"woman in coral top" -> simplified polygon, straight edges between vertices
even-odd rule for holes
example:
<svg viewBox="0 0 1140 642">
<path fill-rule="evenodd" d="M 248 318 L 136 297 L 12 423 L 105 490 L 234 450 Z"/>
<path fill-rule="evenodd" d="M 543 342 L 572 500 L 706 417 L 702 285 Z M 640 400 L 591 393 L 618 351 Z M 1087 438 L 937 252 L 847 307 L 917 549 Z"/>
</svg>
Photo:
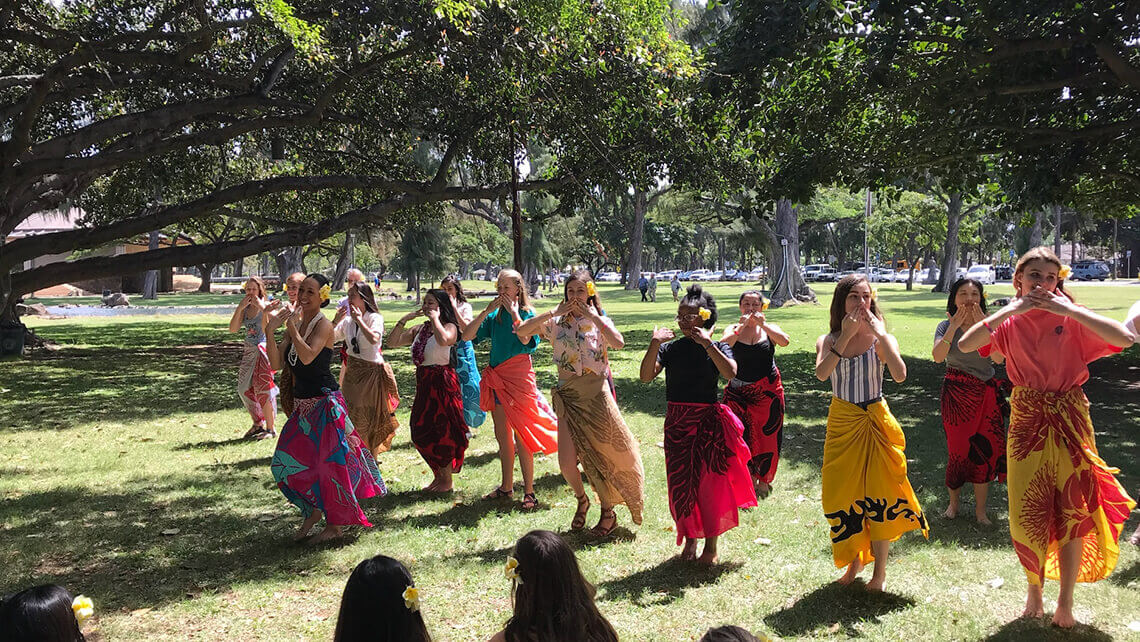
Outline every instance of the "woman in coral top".
<svg viewBox="0 0 1140 642">
<path fill-rule="evenodd" d="M 1049 248 L 1038 247 L 1021 256 L 1012 279 L 1017 295 L 1013 302 L 971 327 L 959 340 L 960 351 L 999 352 L 1005 356 L 1008 375 L 1015 387 L 1011 396 L 1011 418 L 1007 441 L 1009 521 L 1014 547 L 1026 572 L 1029 587 L 1024 617 L 1043 617 L 1043 579 L 1060 579 L 1060 592 L 1052 624 L 1066 628 L 1074 626 L 1073 597 L 1075 582 L 1093 582 L 1107 577 L 1117 562 L 1122 526 L 1135 503 L 1112 475 L 1116 472 L 1098 456 L 1089 411 L 1089 402 L 1080 387 L 1089 379 L 1087 363 L 1131 346 L 1134 337 L 1123 325 L 1076 304 L 1063 285 L 1069 271 Z"/>
</svg>

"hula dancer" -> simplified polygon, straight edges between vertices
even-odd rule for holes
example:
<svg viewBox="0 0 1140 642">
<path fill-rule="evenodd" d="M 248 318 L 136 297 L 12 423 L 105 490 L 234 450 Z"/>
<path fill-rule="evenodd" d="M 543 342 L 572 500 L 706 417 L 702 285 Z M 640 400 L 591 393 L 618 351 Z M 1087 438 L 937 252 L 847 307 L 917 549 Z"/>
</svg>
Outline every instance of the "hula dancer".
<svg viewBox="0 0 1140 642">
<path fill-rule="evenodd" d="M 961 487 L 968 482 L 973 486 L 975 498 L 975 515 L 978 522 L 985 525 L 991 524 L 986 514 L 987 485 L 993 481 L 1005 482 L 1006 473 L 1006 421 L 1010 413 L 1003 380 L 995 378 L 994 364 L 1004 361 L 999 353 L 991 353 L 988 358 L 974 353 L 963 353 L 957 345 L 963 331 L 983 319 L 987 311 L 983 283 L 973 279 L 960 279 L 951 286 L 947 303 L 947 320 L 940 322 L 935 331 L 932 356 L 936 363 L 946 362 L 947 368 L 941 391 L 941 414 L 948 451 L 945 482 L 950 496 L 949 505 L 943 516 L 952 520 L 958 515 Z"/>
<path fill-rule="evenodd" d="M 754 290 L 742 293 L 739 300 L 740 322 L 726 327 L 722 341 L 732 348 L 737 367 L 737 374 L 724 389 L 723 403 L 729 406 L 744 425 L 744 437 L 751 454 L 748 465 L 754 483 L 757 496 L 762 499 L 769 495 L 778 464 L 782 441 L 785 400 L 780 372 L 774 361 L 775 346 L 789 346 L 789 337 L 778 326 L 767 322 L 765 314 L 768 304 L 761 292 Z"/>
<path fill-rule="evenodd" d="M 264 283 L 260 277 L 251 276 L 244 285 L 245 295 L 234 311 L 229 324 L 230 332 L 242 332 L 244 336 L 243 351 L 238 374 L 237 393 L 250 415 L 252 422 L 251 426 L 245 434 L 244 438 L 261 440 L 276 436 L 274 425 L 276 406 L 277 388 L 274 382 L 274 372 L 268 355 L 265 330 L 268 317 L 275 305 L 269 301 Z"/>
<path fill-rule="evenodd" d="M 670 511 L 676 523 L 677 545 L 685 543 L 680 558 L 712 565 L 718 561 L 718 536 L 738 525 L 738 509 L 755 506 L 757 502 L 747 465 L 751 453 L 743 438 L 743 425 L 727 406 L 718 402 L 719 376 L 731 380 L 736 376 L 737 368 L 731 348 L 726 344 L 712 341 L 709 337 L 717 319 L 715 300 L 698 285 L 691 285 L 680 302 L 676 320 L 681 336 L 675 340 L 672 329 L 656 327 L 640 368 L 642 382 L 652 381 L 663 369 L 666 373 L 666 397 L 668 406 L 664 429 L 664 444 Z M 700 558 L 695 554 L 699 538 L 706 540 Z"/>
<path fill-rule="evenodd" d="M 474 436 L 474 429 L 482 425 L 487 415 L 480 407 L 480 376 L 475 357 L 475 353 L 471 342 L 459 339 L 455 347 L 457 363 L 456 368 L 462 390 L 464 419 L 469 428 L 469 436 Z M 456 275 L 448 275 L 442 281 L 440 287 L 450 296 L 457 315 L 460 332 L 463 332 L 474 317 L 472 306 L 467 300 L 461 283 Z"/>
<path fill-rule="evenodd" d="M 830 333 L 818 338 L 815 375 L 822 381 L 830 379 L 833 393 L 828 415 L 822 472 L 822 501 L 825 517 L 829 519 L 834 566 L 848 569 L 838 582 L 850 585 L 867 563 L 874 560 L 874 569 L 868 590 L 883 591 L 890 543 L 907 531 L 920 530 L 927 537 L 929 526 L 907 477 L 904 433 L 882 396 L 884 362 L 896 384 L 905 380 L 907 372 L 895 338 L 886 331 L 874 292 L 864 276 L 855 273 L 838 281 L 830 307 Z"/>
<path fill-rule="evenodd" d="M 1113 476 L 1117 471 L 1099 458 L 1089 413 L 1089 403 L 1081 387 L 1089 378 L 1087 363 L 1129 347 L 1135 338 L 1123 325 L 1076 304 L 1063 285 L 1070 272 L 1049 248 L 1039 247 L 1024 253 L 1016 265 L 1013 281 L 1017 299 L 967 330 L 958 342 L 962 352 L 995 350 L 1005 356 L 1008 374 L 1015 387 L 1010 399 L 1012 411 L 1007 444 L 1008 469 L 1009 521 L 1013 543 L 1028 580 L 1027 602 L 1023 617 L 1040 617 L 1044 615 L 1042 589 L 1044 579 L 1060 580 L 1060 591 L 1052 623 L 1065 628 L 1074 626 L 1073 606 L 1075 582 L 1095 582 L 1108 576 L 1116 565 L 1122 527 L 1135 503 Z"/>
<path fill-rule="evenodd" d="M 346 352 L 341 378 L 342 391 L 345 398 L 350 419 L 361 438 L 374 456 L 389 450 L 396 430 L 399 424 L 394 413 L 399 404 L 398 387 L 390 365 L 384 360 L 381 348 L 384 331 L 384 318 L 379 314 L 371 286 L 361 281 L 350 285 L 347 293 L 348 305 L 343 311 L 339 310 L 334 318 L 335 340 L 344 344 Z"/>
</svg>

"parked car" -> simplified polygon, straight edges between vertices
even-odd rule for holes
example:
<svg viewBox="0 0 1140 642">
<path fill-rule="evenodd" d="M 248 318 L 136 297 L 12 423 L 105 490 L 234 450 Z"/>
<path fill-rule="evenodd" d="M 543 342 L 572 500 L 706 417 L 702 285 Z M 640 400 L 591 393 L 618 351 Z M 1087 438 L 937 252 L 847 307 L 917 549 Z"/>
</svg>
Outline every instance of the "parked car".
<svg viewBox="0 0 1140 642">
<path fill-rule="evenodd" d="M 995 265 L 995 271 L 996 279 L 1001 280 L 1012 280 L 1012 267 L 1009 265 Z"/>
<path fill-rule="evenodd" d="M 1081 260 L 1073 263 L 1071 278 L 1074 280 L 1083 280 L 1090 281 L 1095 279 L 1100 281 L 1104 281 L 1111 274 L 1107 264 L 1103 261 L 1091 260 Z"/>
<path fill-rule="evenodd" d="M 658 281 L 670 281 L 674 275 L 678 275 L 681 273 L 679 270 L 671 269 L 669 270 L 665 270 L 657 273 Z"/>
<path fill-rule="evenodd" d="M 899 283 L 904 283 L 908 280 L 910 273 L 908 269 L 901 269 L 895 271 L 892 276 L 892 282 Z M 917 270 L 916 272 L 916 278 L 917 276 Z"/>
<path fill-rule="evenodd" d="M 830 269 L 830 265 L 826 264 L 812 264 L 804 267 L 803 274 L 805 281 L 814 281 L 818 280 L 818 277 L 821 272 L 826 269 Z"/>
<path fill-rule="evenodd" d="M 615 272 L 601 272 L 596 275 L 595 280 L 601 282 L 620 282 L 621 278 L 619 273 Z"/>
<path fill-rule="evenodd" d="M 990 285 L 996 282 L 996 272 L 993 266 L 988 264 L 976 264 L 967 269 L 966 278 L 970 278 L 976 280 L 984 285 Z"/>
<path fill-rule="evenodd" d="M 695 281 L 701 281 L 708 280 L 707 277 L 712 271 L 705 269 L 697 269 L 699 270 L 694 270 L 689 273 L 688 280 Z"/>
<path fill-rule="evenodd" d="M 966 278 L 965 277 L 967 273 L 967 268 L 960 266 L 956 268 L 956 279 Z"/>
</svg>

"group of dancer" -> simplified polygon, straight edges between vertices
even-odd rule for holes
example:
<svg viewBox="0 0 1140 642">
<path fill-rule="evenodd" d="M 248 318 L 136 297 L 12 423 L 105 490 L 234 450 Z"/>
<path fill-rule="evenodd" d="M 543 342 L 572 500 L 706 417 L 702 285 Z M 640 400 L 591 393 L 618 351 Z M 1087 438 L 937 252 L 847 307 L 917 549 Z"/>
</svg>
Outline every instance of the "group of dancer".
<svg viewBox="0 0 1140 642">
<path fill-rule="evenodd" d="M 988 483 L 1008 483 L 1011 537 L 1030 584 L 1025 615 L 1040 616 L 1042 580 L 1059 578 L 1062 588 L 1053 622 L 1071 627 L 1073 583 L 1105 578 L 1116 563 L 1120 530 L 1134 504 L 1097 452 L 1082 385 L 1089 377 L 1086 363 L 1130 346 L 1135 338 L 1124 325 L 1078 306 L 1064 288 L 1065 268 L 1047 247 L 1024 254 L 1014 272 L 1015 299 L 990 314 L 983 284 L 967 278 L 953 284 L 945 319 L 935 328 L 932 358 L 947 365 L 940 406 L 947 444 L 948 519 L 958 516 L 962 486 L 973 485 L 976 519 L 985 525 Z M 473 431 L 491 413 L 501 466 L 501 482 L 484 499 L 512 499 L 516 457 L 523 477 L 522 508 L 536 508 L 533 453 L 557 453 L 561 473 L 578 499 L 570 529 L 584 529 L 591 504 L 583 473 L 602 506 L 593 534 L 607 536 L 617 525 L 616 506 L 625 504 L 635 525 L 642 522 L 645 480 L 638 443 L 620 416 L 608 353 L 624 347 L 624 338 L 604 309 L 589 272 L 577 272 L 567 277 L 561 302 L 542 314 L 533 310 L 518 272 L 503 269 L 497 277 L 497 296 L 476 316 L 455 277 L 426 292 L 421 307 L 403 316 L 387 336 L 386 347 L 411 346 L 417 386 L 410 419 L 411 441 L 434 472 L 428 492 L 451 491 Z M 263 284 L 252 278 L 230 327 L 247 332 L 238 390 L 253 420 L 250 436 L 273 435 L 274 370 L 282 370 L 281 400 L 289 415 L 271 464 L 279 488 L 303 512 L 302 539 L 324 515 L 327 527 L 312 542 L 339 536 L 343 525 L 368 524 L 358 500 L 386 493 L 374 457 L 391 447 L 399 395 L 381 349 L 384 327 L 368 284 L 350 285 L 347 310 L 331 324 L 321 311 L 329 296 L 327 279 L 316 274 L 288 279 L 289 303 L 265 300 Z M 739 297 L 739 317 L 714 341 L 718 307 L 712 295 L 693 284 L 678 300 L 676 330 L 656 327 L 639 371 L 644 383 L 666 372 L 664 443 L 669 505 L 682 558 L 715 565 L 719 537 L 739 524 L 739 512 L 771 492 L 782 444 L 785 397 L 774 349 L 789 345 L 789 336 L 766 318 L 767 301 L 758 290 Z M 829 328 L 816 342 L 816 376 L 832 385 L 822 468 L 822 501 L 841 583 L 852 583 L 867 564 L 875 565 L 867 589 L 884 590 L 890 543 L 910 531 L 929 532 L 929 522 L 908 480 L 904 432 L 883 397 L 884 370 L 900 385 L 908 375 L 896 340 L 888 331 L 874 288 L 861 275 L 840 279 L 831 302 Z M 532 356 L 542 338 L 550 342 L 558 379 L 549 404 L 537 386 Z M 345 341 L 344 394 L 330 370 L 334 341 Z M 471 344 L 490 341 L 489 364 L 479 372 Z M 998 378 L 995 366 L 1004 362 L 1009 379 Z"/>
</svg>

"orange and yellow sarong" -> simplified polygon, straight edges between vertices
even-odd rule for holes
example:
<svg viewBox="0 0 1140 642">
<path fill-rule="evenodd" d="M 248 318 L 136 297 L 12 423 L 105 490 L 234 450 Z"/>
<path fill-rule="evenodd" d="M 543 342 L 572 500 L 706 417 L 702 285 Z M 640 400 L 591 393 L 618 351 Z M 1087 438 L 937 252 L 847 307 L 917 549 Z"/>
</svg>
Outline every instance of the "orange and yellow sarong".
<svg viewBox="0 0 1140 642">
<path fill-rule="evenodd" d="M 1118 470 L 1107 465 L 1098 455 L 1089 412 L 1089 402 L 1079 386 L 1062 393 L 1044 392 L 1024 387 L 1015 387 L 1011 396 L 1011 419 L 1007 445 L 1008 466 L 1009 522 L 1013 544 L 1030 584 L 1042 585 L 1044 578 L 1059 580 L 1059 552 L 1069 541 L 1083 540 L 1081 560 L 1076 582 L 1093 582 L 1107 577 L 1115 566 L 1119 553 L 1119 538 L 1123 525 L 1135 503 L 1113 476 Z"/>
<path fill-rule="evenodd" d="M 527 354 L 519 354 L 496 366 L 484 369 L 480 383 L 480 407 L 487 412 L 493 412 L 497 403 L 501 406 L 512 429 L 523 445 L 531 452 L 550 454 L 557 452 L 557 419 L 555 413 L 537 387 L 531 356 Z"/>
<path fill-rule="evenodd" d="M 928 523 L 907 477 L 905 437 L 900 426 L 883 400 L 869 404 L 865 411 L 861 406 L 833 397 L 829 410 L 822 470 L 822 502 L 825 515 L 831 526 L 830 534 L 834 562 L 837 568 L 843 568 L 858 560 L 865 565 L 873 561 L 871 541 L 896 541 L 905 531 L 918 530 L 928 537 Z"/>
</svg>

